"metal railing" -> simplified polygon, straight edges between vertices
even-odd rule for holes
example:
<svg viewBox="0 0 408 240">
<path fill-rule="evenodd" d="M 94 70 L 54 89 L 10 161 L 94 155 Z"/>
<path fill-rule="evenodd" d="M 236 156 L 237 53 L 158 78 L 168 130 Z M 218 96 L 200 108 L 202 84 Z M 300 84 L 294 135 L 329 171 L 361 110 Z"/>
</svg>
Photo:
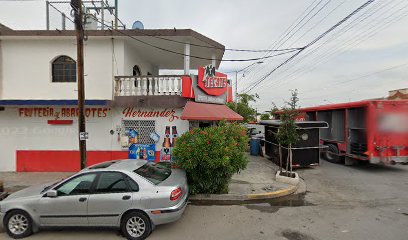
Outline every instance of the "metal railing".
<svg viewBox="0 0 408 240">
<path fill-rule="evenodd" d="M 181 95 L 182 88 L 181 85 L 182 76 L 177 75 L 162 75 L 158 76 L 115 76 L 115 85 L 114 89 L 115 93 L 115 96 L 152 96 L 175 95 Z"/>
</svg>

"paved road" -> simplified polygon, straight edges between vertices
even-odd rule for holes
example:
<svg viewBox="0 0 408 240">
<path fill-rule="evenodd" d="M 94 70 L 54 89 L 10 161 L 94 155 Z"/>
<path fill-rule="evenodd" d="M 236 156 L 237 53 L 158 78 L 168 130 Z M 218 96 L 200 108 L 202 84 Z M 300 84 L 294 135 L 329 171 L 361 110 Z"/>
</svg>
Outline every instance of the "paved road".
<svg viewBox="0 0 408 240">
<path fill-rule="evenodd" d="M 158 227 L 152 234 L 149 239 L 253 239 L 314 240 L 335 239 L 406 240 L 408 232 L 408 166 L 397 166 L 385 167 L 368 165 L 355 167 L 336 165 L 323 161 L 320 166 L 298 171 L 308 184 L 308 191 L 304 199 L 291 202 L 292 206 L 271 206 L 267 204 L 263 204 L 240 206 L 188 206 L 183 218 L 175 223 Z M 28 239 L 91 239 L 123 239 L 113 230 L 88 229 L 76 230 L 65 229 L 39 232 Z M 8 239 L 3 232 L 0 239 Z"/>
</svg>

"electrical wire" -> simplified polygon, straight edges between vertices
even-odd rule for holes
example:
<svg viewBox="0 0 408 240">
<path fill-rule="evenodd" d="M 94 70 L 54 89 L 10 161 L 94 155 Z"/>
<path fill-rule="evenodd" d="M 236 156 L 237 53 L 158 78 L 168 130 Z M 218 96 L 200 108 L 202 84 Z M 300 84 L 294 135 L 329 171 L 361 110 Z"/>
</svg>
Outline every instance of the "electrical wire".
<svg viewBox="0 0 408 240">
<path fill-rule="evenodd" d="M 264 57 L 255 58 L 243 59 L 219 59 L 207 58 L 193 55 L 189 55 L 161 47 L 155 45 L 136 38 L 133 36 L 121 30 L 113 28 L 105 23 L 98 19 L 94 19 L 99 23 L 102 24 L 106 27 L 111 31 L 114 31 L 133 39 L 141 43 L 160 50 L 172 53 L 178 55 L 183 56 L 187 56 L 193 58 L 205 60 L 214 60 L 222 62 L 242 62 L 257 61 L 262 60 L 267 58 L 271 58 L 282 55 L 290 53 L 299 50 L 296 48 L 292 50 L 287 50 L 287 51 Z M 65 15 L 64 16 L 73 22 L 72 20 Z M 58 12 L 63 13 L 61 11 L 57 10 Z M 54 6 L 52 7 L 56 9 Z"/>
<path fill-rule="evenodd" d="M 306 58 L 318 51 L 321 48 L 329 42 L 337 38 L 338 35 L 344 34 L 345 31 L 343 30 L 359 19 L 364 16 L 365 13 L 363 13 L 363 14 L 357 17 L 353 20 L 351 21 L 330 37 L 324 42 L 311 50 L 312 51 L 307 52 L 307 55 L 305 55 L 296 60 L 297 61 L 292 62 L 292 66 L 298 64 Z M 279 73 L 280 74 L 282 74 L 286 72 L 292 68 L 290 66 L 288 67 Z M 283 78 L 286 78 L 289 74 L 279 80 L 274 83 L 276 84 L 283 81 Z M 365 12 L 372 10 L 377 5 L 373 4 L 375 5 L 370 8 L 367 9 L 370 9 Z M 321 56 L 316 56 L 316 58 L 320 60 L 319 57 Z M 315 63 L 315 61 L 310 61 L 311 63 Z M 350 29 L 350 28 L 346 30 L 346 31 Z"/>
<path fill-rule="evenodd" d="M 171 50 L 154 45 L 155 44 L 148 43 L 142 40 L 138 39 L 131 35 L 121 30 L 115 29 L 105 24 L 97 18 L 96 22 L 97 21 L 102 24 L 109 28 L 111 30 L 119 33 L 123 35 L 131 38 L 139 42 L 157 49 L 175 54 L 183 56 L 187 56 L 193 58 L 205 60 L 213 60 L 225 62 L 240 62 L 257 61 L 282 55 L 290 53 L 298 50 L 299 49 L 288 50 L 285 52 L 280 53 L 264 57 L 255 58 L 243 59 L 219 59 L 207 58 L 193 55 L 189 55 Z"/>
<path fill-rule="evenodd" d="M 272 48 L 279 48 L 282 46 L 292 38 L 296 33 L 300 31 L 301 27 L 305 26 L 305 24 L 309 22 L 311 19 L 317 15 L 317 13 L 321 11 L 331 0 L 328 1 L 323 7 L 318 10 L 318 12 L 311 16 L 307 21 L 306 19 L 307 22 L 300 27 L 292 34 L 291 34 L 308 16 L 313 13 L 313 12 L 323 1 L 324 0 L 320 0 L 315 6 L 314 4 L 318 1 L 316 0 L 315 1 L 311 3 L 301 15 L 298 19 L 300 18 L 300 21 L 297 20 L 293 23 L 291 25 L 281 36 L 277 42 L 276 41 Z M 262 71 L 268 65 L 264 65 L 264 66 L 259 69 L 258 69 L 253 73 L 250 72 L 249 75 L 250 76 L 256 75 Z M 253 84 L 257 81 L 255 79 L 254 81 L 249 83 L 249 85 Z M 307 12 L 307 14 L 306 15 L 302 17 L 302 15 Z M 307 9 L 311 8 L 309 11 Z M 291 35 L 288 37 L 286 36 Z"/>
<path fill-rule="evenodd" d="M 297 56 L 303 51 L 313 45 L 317 42 L 323 38 L 328 34 L 334 30 L 360 11 L 371 4 L 377 0 L 368 0 L 363 4 L 337 23 L 313 40 L 296 53 L 282 63 L 280 64 L 262 78 L 253 85 L 249 87 L 245 91 L 245 93 L 247 93 L 256 87 L 272 74 L 274 72 L 292 60 Z"/>
<path fill-rule="evenodd" d="M 333 49 L 331 47 L 329 50 L 316 56 L 307 63 L 306 63 L 304 67 L 299 68 L 293 72 L 285 76 L 280 78 L 280 80 L 274 82 L 273 86 L 277 88 L 278 88 L 286 84 L 292 82 L 293 78 L 289 80 L 285 81 L 283 80 L 291 76 L 296 76 L 296 74 L 301 77 L 300 73 L 303 73 L 303 70 L 307 69 L 307 65 L 309 62 L 314 65 L 313 66 L 312 68 L 314 69 L 327 57 L 327 53 L 325 52 L 329 52 Z M 335 38 L 339 35 L 343 34 L 359 23 L 371 16 L 375 13 L 378 12 L 379 9 L 383 9 L 381 5 L 381 3 L 377 8 L 375 12 L 373 12 L 369 15 L 366 17 L 362 19 L 352 26 L 348 28 L 347 28 L 349 26 L 361 18 L 365 16 L 364 14 L 359 16 L 349 23 L 342 28 L 330 38 L 316 48 L 309 52 L 309 55 L 305 55 L 297 60 L 294 64 L 297 64 L 306 58 L 314 53 L 320 49 L 317 48 L 320 48 L 328 42 Z M 369 8 L 369 10 L 374 10 L 376 6 L 375 4 L 373 7 Z M 282 74 L 291 68 L 288 68 L 281 72 L 280 73 Z M 350 37 L 352 39 L 356 39 L 355 35 Z M 339 45 L 341 46 L 336 46 L 336 48 L 339 47 L 343 47 L 343 45 Z M 297 77 L 293 80 L 295 80 L 299 77 Z M 343 31 L 346 27 L 347 29 Z M 302 71 L 302 72 L 299 73 L 299 71 Z M 267 85 L 270 86 L 271 84 Z"/>
<path fill-rule="evenodd" d="M 401 11 L 406 7 L 408 7 L 407 5 L 390 14 L 385 18 L 380 20 L 380 25 L 375 22 L 369 22 L 373 24 L 365 31 L 360 33 L 355 36 L 351 36 L 349 40 L 344 42 L 346 44 L 334 49 L 330 49 L 323 54 L 324 57 L 317 56 L 310 61 L 313 65 L 311 68 L 307 67 L 307 63 L 302 69 L 302 67 L 297 70 L 291 74 L 289 74 L 282 78 L 287 78 L 292 76 L 293 77 L 284 83 L 286 83 L 297 79 L 296 75 L 301 76 L 300 74 L 304 74 L 312 71 L 318 67 L 318 66 L 327 62 L 335 55 L 337 56 L 345 52 L 349 49 L 359 44 L 364 41 L 366 41 L 374 36 L 379 32 L 393 23 L 401 19 L 407 15 L 407 13 L 402 13 L 395 17 L 395 14 Z M 394 17 L 396 18 L 386 22 L 390 17 Z M 393 6 L 390 10 L 394 8 L 400 4 L 398 4 Z M 371 30 L 376 27 L 378 29 Z M 279 88 L 282 84 L 278 86 Z"/>
</svg>

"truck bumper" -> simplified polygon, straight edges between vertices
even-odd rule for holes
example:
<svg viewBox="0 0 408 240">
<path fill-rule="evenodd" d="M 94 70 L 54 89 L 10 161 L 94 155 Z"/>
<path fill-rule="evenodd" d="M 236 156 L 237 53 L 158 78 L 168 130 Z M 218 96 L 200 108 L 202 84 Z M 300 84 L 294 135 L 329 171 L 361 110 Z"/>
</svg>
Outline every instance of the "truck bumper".
<svg viewBox="0 0 408 240">
<path fill-rule="evenodd" d="M 389 165 L 398 163 L 402 163 L 404 164 L 408 163 L 408 156 L 389 156 L 387 157 L 381 157 L 383 158 L 377 157 L 373 157 L 370 159 L 370 163 L 375 164 L 382 164 Z"/>
</svg>

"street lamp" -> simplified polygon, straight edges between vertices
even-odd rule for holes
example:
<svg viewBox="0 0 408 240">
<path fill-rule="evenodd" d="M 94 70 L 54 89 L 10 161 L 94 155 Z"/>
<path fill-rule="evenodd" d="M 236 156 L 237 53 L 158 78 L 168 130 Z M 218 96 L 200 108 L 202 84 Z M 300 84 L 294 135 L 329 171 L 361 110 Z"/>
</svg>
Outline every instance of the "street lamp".
<svg viewBox="0 0 408 240">
<path fill-rule="evenodd" d="M 264 62 L 262 61 L 257 61 L 259 62 L 255 62 L 242 69 L 236 71 L 232 71 L 235 72 L 236 77 L 235 92 L 236 98 L 235 100 L 237 104 L 238 101 L 238 73 L 241 72 L 245 71 L 247 69 L 252 66 L 256 64 L 261 64 Z"/>
</svg>

